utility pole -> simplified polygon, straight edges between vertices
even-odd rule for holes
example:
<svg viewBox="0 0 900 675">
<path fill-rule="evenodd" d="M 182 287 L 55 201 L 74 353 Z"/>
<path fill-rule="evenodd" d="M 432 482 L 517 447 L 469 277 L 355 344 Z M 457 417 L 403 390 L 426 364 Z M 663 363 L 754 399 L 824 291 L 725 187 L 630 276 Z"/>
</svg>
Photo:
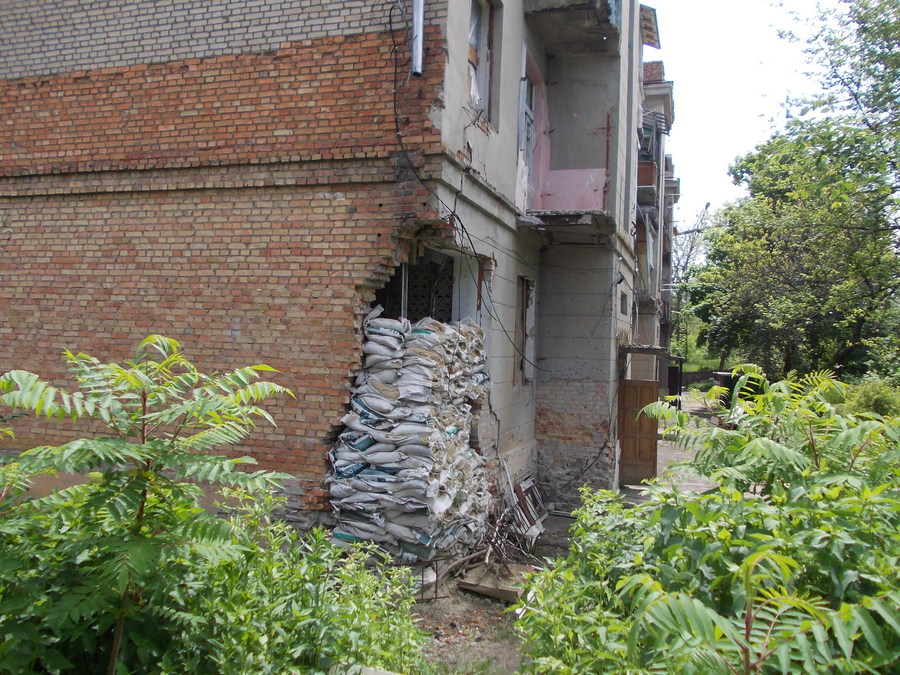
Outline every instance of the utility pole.
<svg viewBox="0 0 900 675">
<path fill-rule="evenodd" d="M 682 355 L 685 359 L 689 359 L 689 328 L 687 320 L 683 315 L 683 310 L 686 303 L 686 290 L 684 285 L 688 271 L 695 264 L 702 241 L 702 235 L 708 215 L 710 204 L 708 201 L 697 217 L 692 228 L 682 232 L 676 232 L 675 237 L 689 237 L 675 245 L 674 249 L 673 282 L 675 289 L 675 326 L 674 331 L 675 343 L 681 346 Z"/>
</svg>

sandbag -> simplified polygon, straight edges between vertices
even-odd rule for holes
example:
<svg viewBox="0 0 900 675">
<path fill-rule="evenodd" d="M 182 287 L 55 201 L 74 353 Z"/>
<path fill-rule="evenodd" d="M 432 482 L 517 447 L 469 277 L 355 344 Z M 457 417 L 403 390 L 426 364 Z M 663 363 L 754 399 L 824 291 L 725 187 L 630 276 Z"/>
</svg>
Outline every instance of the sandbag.
<svg viewBox="0 0 900 675">
<path fill-rule="evenodd" d="M 472 412 L 471 404 L 489 388 L 482 330 L 469 320 L 447 325 L 428 317 L 411 326 L 407 320 L 382 318 L 379 306 L 363 321 L 363 363 L 351 389 L 350 411 L 341 419 L 345 428 L 331 452 L 332 472 L 328 482 L 332 505 L 339 523 L 333 534 L 341 540 L 371 540 L 407 555 L 431 558 L 437 550 L 447 553 L 476 544 L 484 532 L 491 500 L 483 467 L 485 459 L 468 446 Z"/>
</svg>

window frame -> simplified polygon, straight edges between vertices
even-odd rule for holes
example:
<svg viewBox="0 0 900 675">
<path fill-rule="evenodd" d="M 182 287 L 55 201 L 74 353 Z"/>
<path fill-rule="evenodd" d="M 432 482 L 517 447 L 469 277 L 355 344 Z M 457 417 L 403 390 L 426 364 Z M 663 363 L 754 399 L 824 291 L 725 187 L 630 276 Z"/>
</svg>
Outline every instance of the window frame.
<svg viewBox="0 0 900 675">
<path fill-rule="evenodd" d="M 531 383 L 534 378 L 534 342 L 533 337 L 534 325 L 535 281 L 525 276 L 518 276 L 516 284 L 515 320 L 514 341 L 514 355 L 513 382 L 514 386 L 521 386 Z"/>
<path fill-rule="evenodd" d="M 496 126 L 499 103 L 499 93 L 497 86 L 499 79 L 499 25 L 502 21 L 502 3 L 498 0 L 470 0 L 469 11 L 469 33 L 466 46 L 467 54 L 468 89 L 467 96 L 468 105 L 477 111 L 483 112 L 487 120 Z M 472 34 L 477 30 L 477 35 Z"/>
</svg>

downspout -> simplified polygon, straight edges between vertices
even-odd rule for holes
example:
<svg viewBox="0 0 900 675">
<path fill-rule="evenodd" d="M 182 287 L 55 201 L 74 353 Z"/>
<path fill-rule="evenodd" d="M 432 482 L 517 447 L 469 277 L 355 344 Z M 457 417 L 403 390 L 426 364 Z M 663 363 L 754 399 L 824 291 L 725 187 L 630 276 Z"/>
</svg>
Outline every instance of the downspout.
<svg viewBox="0 0 900 675">
<path fill-rule="evenodd" d="M 411 68 L 412 75 L 418 77 L 423 74 L 424 8 L 424 0 L 413 0 L 412 43 Z"/>
<path fill-rule="evenodd" d="M 606 132 L 605 163 L 605 169 L 606 173 L 603 190 L 603 208 L 609 210 L 607 197 L 610 186 L 611 174 L 611 169 L 610 165 L 611 157 L 612 127 L 612 117 L 615 106 L 607 112 L 605 134 Z"/>
</svg>

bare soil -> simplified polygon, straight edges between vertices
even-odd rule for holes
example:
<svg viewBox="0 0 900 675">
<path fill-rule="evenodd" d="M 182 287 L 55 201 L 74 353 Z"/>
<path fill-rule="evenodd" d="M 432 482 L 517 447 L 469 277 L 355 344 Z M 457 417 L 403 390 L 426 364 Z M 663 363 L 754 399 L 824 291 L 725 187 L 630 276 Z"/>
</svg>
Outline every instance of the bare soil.
<svg viewBox="0 0 900 675">
<path fill-rule="evenodd" d="M 425 646 L 425 652 L 440 672 L 465 674 L 504 675 L 517 672 L 521 664 L 519 649 L 521 644 L 514 630 L 515 616 L 509 611 L 506 603 L 457 589 L 455 579 L 444 579 L 437 590 L 438 599 L 419 602 L 416 608 L 420 618 L 420 626 L 431 635 Z M 433 589 L 426 593 L 427 598 L 432 596 Z"/>
</svg>

